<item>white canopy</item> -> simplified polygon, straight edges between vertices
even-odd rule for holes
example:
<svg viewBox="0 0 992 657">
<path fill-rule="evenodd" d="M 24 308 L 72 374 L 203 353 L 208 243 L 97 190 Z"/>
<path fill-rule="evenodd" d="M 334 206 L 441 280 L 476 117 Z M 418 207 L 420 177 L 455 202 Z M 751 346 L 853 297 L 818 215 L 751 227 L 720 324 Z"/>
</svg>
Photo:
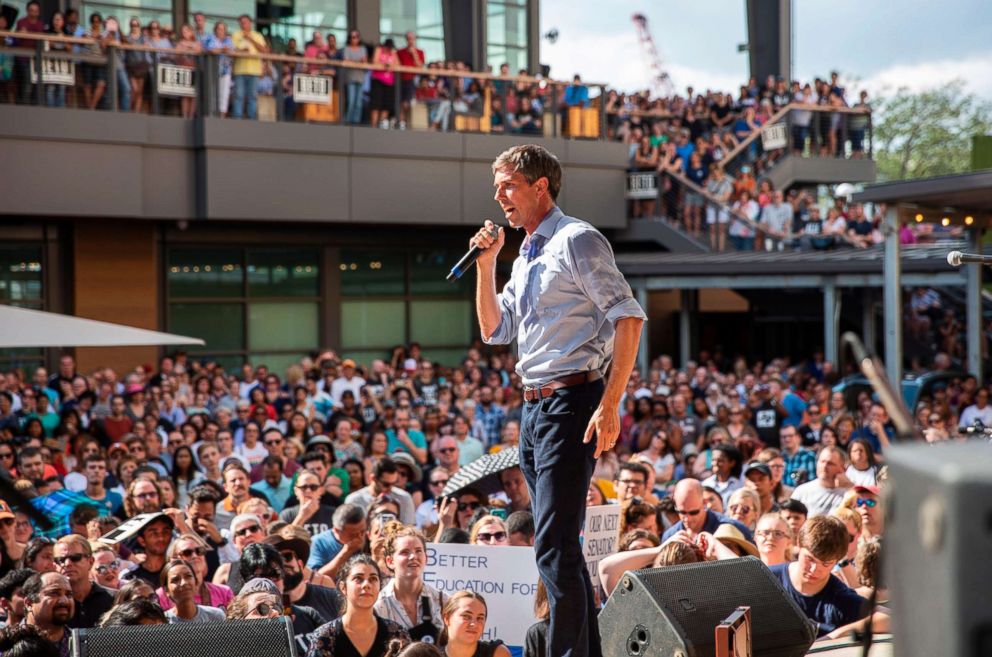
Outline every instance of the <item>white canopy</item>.
<svg viewBox="0 0 992 657">
<path fill-rule="evenodd" d="M 34 347 L 61 347 L 65 346 L 100 347 L 158 345 L 205 345 L 202 339 L 170 334 L 100 321 L 0 304 L 0 347 L 7 348 Z"/>
</svg>

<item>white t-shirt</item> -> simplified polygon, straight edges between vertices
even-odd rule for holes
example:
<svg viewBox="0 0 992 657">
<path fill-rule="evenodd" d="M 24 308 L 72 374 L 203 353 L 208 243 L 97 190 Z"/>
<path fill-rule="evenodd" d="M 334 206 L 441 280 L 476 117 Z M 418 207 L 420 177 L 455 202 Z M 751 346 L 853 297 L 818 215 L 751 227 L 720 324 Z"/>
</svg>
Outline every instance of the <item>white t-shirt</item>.
<svg viewBox="0 0 992 657">
<path fill-rule="evenodd" d="M 972 405 L 965 408 L 960 417 L 958 427 L 969 427 L 973 426 L 976 420 L 980 420 L 985 427 L 992 427 L 992 405 L 987 404 L 984 409 L 978 409 L 977 405 Z"/>
<path fill-rule="evenodd" d="M 846 476 L 857 486 L 877 486 L 876 469 L 871 467 L 867 470 L 858 470 L 853 465 L 849 465 L 846 470 Z"/>
<path fill-rule="evenodd" d="M 797 487 L 791 497 L 800 501 L 807 507 L 809 518 L 819 515 L 826 515 L 839 506 L 848 489 L 842 488 L 828 488 L 823 486 L 817 478 Z"/>
</svg>

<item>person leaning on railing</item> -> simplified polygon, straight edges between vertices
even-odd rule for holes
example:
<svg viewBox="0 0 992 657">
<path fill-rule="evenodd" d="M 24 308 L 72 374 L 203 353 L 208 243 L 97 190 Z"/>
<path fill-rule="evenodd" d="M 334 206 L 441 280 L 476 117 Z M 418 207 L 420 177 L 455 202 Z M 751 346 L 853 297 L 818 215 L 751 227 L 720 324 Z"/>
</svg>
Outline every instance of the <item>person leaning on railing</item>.
<svg viewBox="0 0 992 657">
<path fill-rule="evenodd" d="M 234 87 L 234 104 L 231 112 L 232 118 L 241 118 L 245 116 L 250 119 L 257 118 L 258 79 L 263 75 L 263 61 L 256 57 L 237 57 L 233 65 Z M 245 54 L 260 54 L 269 52 L 269 48 L 263 36 L 253 28 L 251 17 L 244 13 L 238 20 L 240 29 L 232 35 L 232 41 L 235 51 Z"/>
<path fill-rule="evenodd" d="M 46 105 L 50 107 L 65 107 L 66 103 L 66 85 L 46 84 L 45 91 Z M 63 34 L 65 27 L 65 15 L 60 11 L 54 11 L 46 33 L 59 36 Z M 60 52 L 66 52 L 71 48 L 68 44 L 58 41 L 47 41 L 44 43 L 46 50 Z"/>
<path fill-rule="evenodd" d="M 226 117 L 229 110 L 232 82 L 232 64 L 231 57 L 226 56 L 235 50 L 232 38 L 228 33 L 226 22 L 217 20 L 212 33 L 204 40 L 204 48 L 216 56 L 217 85 L 217 110 L 221 117 Z"/>
</svg>

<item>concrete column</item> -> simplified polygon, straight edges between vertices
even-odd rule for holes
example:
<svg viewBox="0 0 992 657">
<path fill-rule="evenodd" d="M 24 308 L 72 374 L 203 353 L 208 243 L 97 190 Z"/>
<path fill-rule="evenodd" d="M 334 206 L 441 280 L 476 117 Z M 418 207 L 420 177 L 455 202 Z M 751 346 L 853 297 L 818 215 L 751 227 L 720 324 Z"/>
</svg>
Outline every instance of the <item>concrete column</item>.
<svg viewBox="0 0 992 657">
<path fill-rule="evenodd" d="M 982 301 L 981 297 L 982 275 L 982 264 L 967 264 L 966 304 L 966 330 L 967 370 L 978 378 L 979 385 L 983 382 L 982 366 L 983 362 L 982 345 Z M 970 252 L 975 253 L 981 253 L 981 229 L 970 230 Z"/>
<path fill-rule="evenodd" d="M 901 262 L 901 251 L 898 232 L 898 216 L 896 207 L 890 206 L 887 210 L 884 229 L 885 239 L 885 249 L 883 269 L 884 283 L 883 293 L 884 305 L 885 344 L 884 348 L 886 372 L 893 387 L 898 390 L 901 384 L 903 351 L 902 317 Z"/>
<path fill-rule="evenodd" d="M 638 349 L 636 366 L 640 371 L 643 380 L 647 380 L 650 365 L 649 325 L 646 321 L 643 326 Z M 643 278 L 634 280 L 632 285 L 634 294 L 637 301 L 646 314 L 648 314 L 648 293 L 645 280 Z"/>
<path fill-rule="evenodd" d="M 692 315 L 696 308 L 696 300 L 697 290 L 683 289 L 680 293 L 681 305 L 680 303 L 679 326 L 679 331 L 680 367 L 685 368 L 691 359 L 692 347 Z"/>
<path fill-rule="evenodd" d="M 824 357 L 826 361 L 832 363 L 836 369 L 839 369 L 838 328 L 838 322 L 840 306 L 836 284 L 831 281 L 825 284 L 823 290 L 824 334 Z"/>
</svg>

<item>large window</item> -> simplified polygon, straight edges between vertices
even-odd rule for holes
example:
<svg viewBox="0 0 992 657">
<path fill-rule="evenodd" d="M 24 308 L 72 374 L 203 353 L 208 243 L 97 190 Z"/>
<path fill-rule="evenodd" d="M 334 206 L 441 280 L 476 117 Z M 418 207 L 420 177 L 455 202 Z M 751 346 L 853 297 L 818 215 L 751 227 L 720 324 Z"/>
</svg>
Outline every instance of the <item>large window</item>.
<svg viewBox="0 0 992 657">
<path fill-rule="evenodd" d="M 365 364 L 376 358 L 388 358 L 393 347 L 416 342 L 421 344 L 425 357 L 446 364 L 457 364 L 475 335 L 475 323 L 472 296 L 474 276 L 466 276 L 451 285 L 444 280 L 452 264 L 459 256 L 456 249 L 433 249 L 405 250 L 350 249 L 342 250 L 339 263 L 341 286 L 341 352 Z"/>
<path fill-rule="evenodd" d="M 488 0 L 487 5 L 487 64 L 497 72 L 503 63 L 508 63 L 511 73 L 515 74 L 528 68 L 528 45 L 527 0 Z"/>
<path fill-rule="evenodd" d="M 290 38 L 297 39 L 298 50 L 302 52 L 306 43 L 311 40 L 314 31 L 319 30 L 326 36 L 333 33 L 339 46 L 344 46 L 347 27 L 347 0 L 248 0 L 191 0 L 189 6 L 190 15 L 200 10 L 207 16 L 210 23 L 219 20 L 227 21 L 229 31 L 236 29 L 236 20 L 239 15 L 248 14 L 256 19 L 256 28 L 269 38 L 276 52 L 282 51 Z"/>
<path fill-rule="evenodd" d="M 260 249 L 249 248 L 174 247 L 169 250 L 167 270 L 168 326 L 171 332 L 203 338 L 207 345 L 190 351 L 198 357 L 213 357 L 227 367 L 236 367 L 246 360 L 265 364 L 279 372 L 319 346 L 320 268 L 318 251 L 313 249 L 277 248 Z"/>
<path fill-rule="evenodd" d="M 173 9 L 172 0 L 86 0 L 80 4 L 80 25 L 85 29 L 89 29 L 89 18 L 92 13 L 97 12 L 101 14 L 105 20 L 110 16 L 115 16 L 126 33 L 129 19 L 136 16 L 144 26 L 153 20 L 158 21 L 163 28 L 171 28 L 178 34 L 179 26 L 173 26 Z"/>
<path fill-rule="evenodd" d="M 40 310 L 44 308 L 43 283 L 43 247 L 39 244 L 9 242 L 0 245 L 0 304 L 4 304 Z M 43 349 L 4 349 L 0 348 L 0 371 L 6 371 L 13 367 L 33 368 L 41 365 L 43 360 Z"/>
<path fill-rule="evenodd" d="M 443 14 L 440 0 L 380 0 L 380 33 L 382 39 L 393 38 L 398 49 L 405 47 L 405 34 L 412 31 L 417 36 L 417 47 L 423 50 L 426 62 L 441 61 L 445 59 Z"/>
</svg>

